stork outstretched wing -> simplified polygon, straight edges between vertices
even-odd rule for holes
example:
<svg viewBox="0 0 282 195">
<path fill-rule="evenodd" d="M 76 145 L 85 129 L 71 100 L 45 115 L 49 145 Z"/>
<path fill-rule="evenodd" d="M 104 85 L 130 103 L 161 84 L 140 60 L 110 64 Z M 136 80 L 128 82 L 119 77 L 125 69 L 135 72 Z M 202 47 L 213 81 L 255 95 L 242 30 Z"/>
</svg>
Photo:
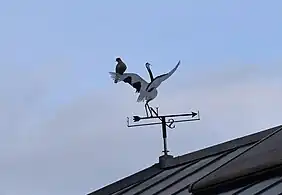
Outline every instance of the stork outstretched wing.
<svg viewBox="0 0 282 195">
<path fill-rule="evenodd" d="M 160 84 L 171 76 L 177 69 L 180 64 L 180 60 L 175 67 L 169 72 L 165 74 L 160 75 L 154 78 L 152 82 L 150 82 L 146 88 L 146 91 L 150 91 L 154 88 L 157 88 Z"/>
<path fill-rule="evenodd" d="M 127 73 L 121 74 L 123 75 L 113 72 L 109 72 L 113 80 L 116 80 L 114 79 L 118 78 L 117 81 L 118 82 L 122 81 L 129 84 L 134 88 L 136 89 L 136 93 L 140 93 L 140 91 L 145 91 L 148 85 L 148 81 L 147 83 L 142 77 L 137 74 L 133 73 Z"/>
</svg>

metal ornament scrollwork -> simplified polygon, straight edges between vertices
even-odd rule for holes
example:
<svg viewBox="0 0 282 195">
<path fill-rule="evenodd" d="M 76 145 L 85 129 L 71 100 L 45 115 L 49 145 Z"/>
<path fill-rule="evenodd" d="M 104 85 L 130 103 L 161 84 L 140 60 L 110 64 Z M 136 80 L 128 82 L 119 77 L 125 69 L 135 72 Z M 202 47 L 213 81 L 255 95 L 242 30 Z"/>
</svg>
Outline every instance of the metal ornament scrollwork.
<svg viewBox="0 0 282 195">
<path fill-rule="evenodd" d="M 175 127 L 175 123 L 174 118 L 173 120 L 172 118 L 168 120 L 168 126 L 170 129 L 174 129 Z"/>
</svg>

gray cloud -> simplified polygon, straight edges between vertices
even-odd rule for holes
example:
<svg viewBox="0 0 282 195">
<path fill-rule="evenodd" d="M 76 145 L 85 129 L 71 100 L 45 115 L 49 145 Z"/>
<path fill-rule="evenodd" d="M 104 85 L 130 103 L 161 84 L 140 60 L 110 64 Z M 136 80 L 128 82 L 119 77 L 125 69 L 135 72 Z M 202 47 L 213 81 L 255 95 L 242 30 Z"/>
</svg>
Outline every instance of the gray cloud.
<svg viewBox="0 0 282 195">
<path fill-rule="evenodd" d="M 151 165 L 156 162 L 161 154 L 162 147 L 160 127 L 136 128 L 131 129 L 126 127 L 126 116 L 143 113 L 143 104 L 137 104 L 134 92 L 129 86 L 119 84 L 108 87 L 109 92 L 100 90 L 72 100 L 68 104 L 62 105 L 53 110 L 52 114 L 36 116 L 41 110 L 30 110 L 30 114 L 26 116 L 24 121 L 18 119 L 17 132 L 22 132 L 7 139 L 7 135 L 2 132 L 2 136 L 0 169 L 1 173 L 0 182 L 4 184 L 1 190 L 5 194 L 68 194 L 83 194 L 103 186 Z M 162 86 L 159 91 L 159 96 L 151 105 L 160 106 L 160 113 L 166 113 L 185 112 L 199 109 L 201 114 L 201 121 L 177 125 L 176 129 L 169 131 L 169 149 L 174 156 L 179 155 L 264 129 L 280 124 L 280 117 L 282 110 L 281 99 L 282 95 L 280 79 L 273 74 L 265 75 L 251 68 L 247 69 L 235 69 L 236 71 L 227 70 L 223 72 L 204 73 L 201 77 L 192 76 L 188 77 L 181 73 Z M 6 112 L 10 106 L 14 105 L 12 100 L 3 106 Z M 22 126 L 26 120 L 31 122 L 27 125 Z M 36 105 L 40 105 L 40 100 Z"/>
</svg>

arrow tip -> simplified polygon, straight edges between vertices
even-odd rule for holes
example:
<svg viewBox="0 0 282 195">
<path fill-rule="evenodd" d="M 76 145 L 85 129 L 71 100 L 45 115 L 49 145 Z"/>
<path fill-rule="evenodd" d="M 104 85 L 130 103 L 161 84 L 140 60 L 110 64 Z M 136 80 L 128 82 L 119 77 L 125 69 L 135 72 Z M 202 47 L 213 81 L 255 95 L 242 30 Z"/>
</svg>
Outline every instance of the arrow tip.
<svg viewBox="0 0 282 195">
<path fill-rule="evenodd" d="M 198 113 L 192 112 L 192 118 L 196 116 L 197 114 Z"/>
</svg>

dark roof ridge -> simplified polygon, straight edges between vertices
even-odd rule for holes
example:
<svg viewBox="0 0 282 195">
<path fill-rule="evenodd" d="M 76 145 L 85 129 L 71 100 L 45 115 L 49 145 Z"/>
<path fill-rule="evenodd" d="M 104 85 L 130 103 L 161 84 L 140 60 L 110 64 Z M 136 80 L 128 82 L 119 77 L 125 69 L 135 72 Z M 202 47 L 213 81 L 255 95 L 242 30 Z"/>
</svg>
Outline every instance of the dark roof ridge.
<svg viewBox="0 0 282 195">
<path fill-rule="evenodd" d="M 282 125 L 278 125 L 278 126 L 273 127 L 262 131 L 247 135 L 248 136 L 241 137 L 225 142 L 215 145 L 196 151 L 184 155 L 178 156 L 173 158 L 169 164 L 169 167 L 177 166 L 183 164 L 188 163 L 192 161 L 197 160 L 218 154 L 244 146 L 252 144 L 258 141 L 263 138 L 269 134 L 274 132 L 277 128 L 281 128 L 282 126 Z"/>
<path fill-rule="evenodd" d="M 231 163 L 236 159 L 248 152 L 260 146 L 266 142 L 266 141 L 275 136 L 276 136 L 280 137 L 276 134 L 281 134 L 282 128 L 282 126 L 279 126 L 274 129 L 276 130 L 272 132 L 267 135 L 241 153 L 236 156 L 220 166 L 219 167 L 203 177 L 192 183 L 189 190 L 191 192 L 196 187 L 195 191 L 203 187 L 206 191 L 207 189 L 208 188 L 214 188 L 214 186 L 223 185 L 225 185 L 231 182 L 234 183 L 235 180 L 242 180 L 245 178 L 250 178 L 254 175 L 255 175 L 254 179 L 255 178 L 259 175 L 264 175 L 259 173 L 265 173 L 265 170 L 269 170 L 280 166 L 281 168 L 281 160 L 280 162 L 276 162 L 276 161 L 269 165 L 261 165 L 261 163 L 258 167 L 257 165 L 247 166 L 248 170 L 246 173 L 242 173 L 243 169 L 240 169 L 239 174 L 235 175 L 235 179 L 233 175 L 231 180 L 231 176 L 225 175 L 225 177 L 219 174 L 217 174 L 217 179 L 207 180 L 202 180 L 217 171 L 227 166 Z M 270 171 L 266 171 L 267 174 Z"/>
<path fill-rule="evenodd" d="M 257 172 L 253 172 L 251 175 L 239 177 L 232 180 L 225 181 L 223 185 L 217 185 L 207 186 L 203 189 L 193 189 L 193 183 L 189 185 L 188 191 L 193 194 L 197 195 L 212 194 L 217 194 L 220 192 L 226 192 L 233 189 L 240 188 L 246 186 L 246 184 L 254 184 L 271 179 L 271 178 L 278 177 L 282 176 L 282 165 L 276 165 L 276 166 L 265 169 L 260 170 Z"/>
</svg>

